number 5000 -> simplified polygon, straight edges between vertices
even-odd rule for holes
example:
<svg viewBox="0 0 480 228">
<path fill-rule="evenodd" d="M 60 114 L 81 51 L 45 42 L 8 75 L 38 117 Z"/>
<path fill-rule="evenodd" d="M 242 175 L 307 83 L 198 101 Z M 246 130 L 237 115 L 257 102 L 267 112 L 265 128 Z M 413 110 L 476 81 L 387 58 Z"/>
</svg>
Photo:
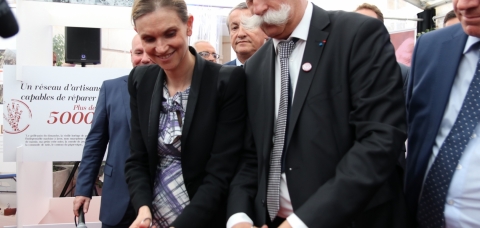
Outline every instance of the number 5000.
<svg viewBox="0 0 480 228">
<path fill-rule="evenodd" d="M 59 115 L 59 112 L 58 112 L 52 111 L 54 112 L 51 112 L 48 120 L 47 121 L 48 124 L 53 124 L 57 123 L 66 124 L 70 123 L 77 124 L 83 123 L 87 124 L 91 124 L 94 112 L 89 112 L 85 114 L 82 112 L 77 112 L 73 114 L 70 112 L 64 112 Z"/>
</svg>

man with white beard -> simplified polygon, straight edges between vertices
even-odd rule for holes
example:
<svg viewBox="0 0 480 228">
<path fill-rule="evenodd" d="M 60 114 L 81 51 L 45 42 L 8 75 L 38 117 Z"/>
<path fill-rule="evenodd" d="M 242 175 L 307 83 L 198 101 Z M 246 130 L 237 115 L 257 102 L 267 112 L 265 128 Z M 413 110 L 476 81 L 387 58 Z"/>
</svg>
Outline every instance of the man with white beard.
<svg viewBox="0 0 480 228">
<path fill-rule="evenodd" d="M 349 227 L 362 228 L 409 227 L 402 189 L 402 178 L 396 163 L 406 137 L 405 110 L 402 88 L 402 77 L 388 33 L 381 21 L 350 12 L 326 11 L 305 0 L 246 0 L 248 7 L 254 16 L 243 21 L 244 26 L 248 28 L 260 27 L 272 39 L 265 43 L 244 65 L 247 81 L 247 102 L 248 120 L 244 151 L 238 171 L 230 187 L 227 227 L 249 228 L 253 226 L 284 227 Z"/>
</svg>

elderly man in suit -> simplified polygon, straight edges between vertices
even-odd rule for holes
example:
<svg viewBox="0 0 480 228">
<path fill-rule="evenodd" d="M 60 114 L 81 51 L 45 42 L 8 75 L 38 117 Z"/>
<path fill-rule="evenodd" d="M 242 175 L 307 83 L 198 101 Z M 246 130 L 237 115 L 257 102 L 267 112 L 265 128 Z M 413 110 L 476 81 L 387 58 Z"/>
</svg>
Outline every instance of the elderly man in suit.
<svg viewBox="0 0 480 228">
<path fill-rule="evenodd" d="M 73 204 L 74 215 L 78 216 L 78 209 L 83 205 L 84 212 L 87 213 L 97 175 L 108 145 L 108 153 L 104 170 L 104 181 L 101 204 L 100 217 L 102 224 L 102 228 L 107 228 L 114 227 L 118 228 L 129 227 L 136 217 L 136 213 L 130 203 L 130 199 L 124 173 L 125 162 L 130 155 L 129 145 L 130 129 L 130 102 L 127 84 L 128 75 L 114 79 L 104 81 L 101 87 L 90 131 L 86 139 L 75 190 L 75 198 Z M 144 51 L 140 37 L 136 34 L 132 41 L 131 60 L 133 66 L 151 64 L 151 61 Z"/>
<path fill-rule="evenodd" d="M 406 216 L 400 177 L 396 164 L 406 138 L 405 107 L 401 76 L 389 35 L 381 21 L 352 12 L 326 11 L 306 0 L 247 0 L 247 6 L 256 15 L 244 22 L 247 27 L 260 26 L 271 39 L 258 50 L 244 65 L 247 78 L 248 125 L 243 160 L 231 185 L 230 192 L 227 227 L 249 227 L 253 225 L 273 227 L 362 227 L 368 228 L 405 227 Z"/>
<path fill-rule="evenodd" d="M 480 23 L 480 0 L 453 0 L 453 6 L 460 23 L 421 36 L 418 40 L 415 48 L 407 90 L 408 144 L 407 169 L 405 186 L 407 201 L 410 210 L 416 217 L 418 227 L 445 227 L 449 228 L 480 227 L 480 137 L 480 129 L 478 125 L 480 117 L 480 63 L 479 59 Z"/>
<path fill-rule="evenodd" d="M 241 2 L 235 7 L 231 10 L 227 18 L 227 27 L 229 31 L 230 37 L 231 45 L 233 49 L 236 53 L 237 58 L 231 61 L 226 63 L 225 65 L 231 65 L 242 66 L 248 58 L 249 58 L 264 44 L 268 37 L 260 28 L 255 28 L 245 29 L 242 23 L 242 19 L 245 18 L 251 17 L 252 15 L 245 2 Z"/>
</svg>

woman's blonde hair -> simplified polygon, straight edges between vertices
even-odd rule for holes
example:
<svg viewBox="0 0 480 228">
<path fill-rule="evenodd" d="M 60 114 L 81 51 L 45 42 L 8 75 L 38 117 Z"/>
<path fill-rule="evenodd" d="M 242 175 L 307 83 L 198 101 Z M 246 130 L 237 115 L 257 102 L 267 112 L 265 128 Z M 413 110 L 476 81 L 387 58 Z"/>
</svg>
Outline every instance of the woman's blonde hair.
<svg viewBox="0 0 480 228">
<path fill-rule="evenodd" d="M 176 11 L 178 15 L 182 22 L 187 23 L 188 19 L 188 13 L 186 4 L 184 0 L 135 0 L 133 5 L 132 10 L 131 18 L 135 26 L 135 21 L 139 18 L 143 16 L 153 12 L 158 9 L 163 7 L 167 7 L 172 9 Z"/>
</svg>

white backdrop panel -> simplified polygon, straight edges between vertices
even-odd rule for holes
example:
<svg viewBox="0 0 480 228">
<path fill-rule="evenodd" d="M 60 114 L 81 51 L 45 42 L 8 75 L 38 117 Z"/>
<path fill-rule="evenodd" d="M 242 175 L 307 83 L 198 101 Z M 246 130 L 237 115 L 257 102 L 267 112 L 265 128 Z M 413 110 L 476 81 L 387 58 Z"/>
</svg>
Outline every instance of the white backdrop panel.
<svg viewBox="0 0 480 228">
<path fill-rule="evenodd" d="M 15 79 L 15 66 L 6 66 L 4 74 L 4 83 L 5 87 L 4 94 L 4 161 L 16 161 L 16 148 L 22 145 L 24 146 L 24 161 L 80 161 L 85 139 L 89 131 L 100 88 L 103 81 L 126 75 L 131 71 L 129 69 L 95 68 L 27 67 L 23 67 L 23 82 Z"/>
</svg>

